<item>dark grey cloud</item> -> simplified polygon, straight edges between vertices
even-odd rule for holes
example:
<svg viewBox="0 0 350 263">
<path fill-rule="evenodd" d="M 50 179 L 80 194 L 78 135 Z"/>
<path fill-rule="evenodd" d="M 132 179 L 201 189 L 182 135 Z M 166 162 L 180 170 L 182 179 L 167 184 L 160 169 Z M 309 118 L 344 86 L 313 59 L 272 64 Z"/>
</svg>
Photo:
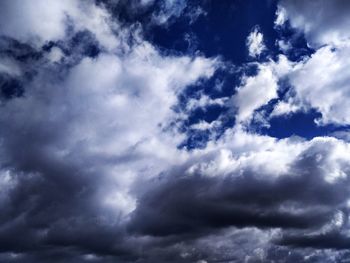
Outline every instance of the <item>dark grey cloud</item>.
<svg viewBox="0 0 350 263">
<path fill-rule="evenodd" d="M 335 232 L 336 233 L 329 233 L 314 235 L 306 235 L 302 236 L 288 235 L 284 236 L 280 244 L 291 246 L 300 247 L 310 247 L 322 249 L 327 248 L 344 249 L 348 249 L 350 244 L 350 240 L 348 236 L 345 236 L 339 233 Z"/>
<path fill-rule="evenodd" d="M 293 164 L 288 174 L 272 180 L 269 175 L 261 176 L 248 170 L 241 176 L 234 174 L 224 178 L 214 175 L 210 177 L 197 174 L 188 176 L 172 174 L 164 178 L 142 197 L 130 225 L 131 229 L 137 232 L 158 236 L 163 236 L 181 234 L 187 235 L 191 233 L 197 234 L 219 228 L 231 226 L 244 227 L 274 228 L 311 230 L 320 228 L 332 219 L 336 211 L 341 210 L 347 215 L 348 211 L 346 204 L 349 193 L 348 178 L 341 179 L 334 183 L 330 183 L 325 180 L 325 175 L 317 160 L 319 152 L 309 154 L 307 149 Z"/>
</svg>

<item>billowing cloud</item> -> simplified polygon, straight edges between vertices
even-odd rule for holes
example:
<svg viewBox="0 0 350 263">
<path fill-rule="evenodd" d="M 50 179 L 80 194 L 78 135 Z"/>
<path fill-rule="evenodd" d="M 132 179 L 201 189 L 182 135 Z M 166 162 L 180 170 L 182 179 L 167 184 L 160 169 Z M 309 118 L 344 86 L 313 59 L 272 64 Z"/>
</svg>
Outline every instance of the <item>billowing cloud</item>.
<svg viewBox="0 0 350 263">
<path fill-rule="evenodd" d="M 247 44 L 249 55 L 252 57 L 256 57 L 260 55 L 266 48 L 263 41 L 263 35 L 260 31 L 259 33 L 259 27 L 255 27 L 252 32 L 248 35 L 247 40 Z"/>
<path fill-rule="evenodd" d="M 349 47 L 343 46 L 335 50 L 329 46 L 318 49 L 312 57 L 300 65 L 296 67 L 294 72 L 290 75 L 291 83 L 295 88 L 297 99 L 299 101 L 304 105 L 317 109 L 322 115 L 321 119 L 317 120 L 319 124 L 327 124 L 332 123 L 340 125 L 345 124 L 350 124 L 349 114 L 350 112 L 350 106 L 348 102 L 350 93 L 349 84 L 350 76 L 346 70 L 349 66 L 348 60 L 346 58 L 349 54 Z"/>
<path fill-rule="evenodd" d="M 86 29 L 93 33 L 99 41 L 105 48 L 112 49 L 116 47 L 117 43 L 117 39 L 112 33 L 111 25 L 108 25 L 109 15 L 106 11 L 93 5 L 76 0 L 69 1 L 65 0 L 53 3 L 49 3 L 44 0 L 37 0 L 34 6 L 31 1 L 6 1 L 2 3 L 0 14 L 1 19 L 0 34 L 37 45 L 41 45 L 46 41 L 55 40 L 59 40 L 65 37 L 67 31 L 73 30 L 78 31 Z"/>
<path fill-rule="evenodd" d="M 320 124 L 348 124 L 347 90 L 348 46 L 343 39 L 316 48 L 323 38 L 312 32 L 316 26 L 308 31 L 293 20 L 298 16 L 307 18 L 304 12 L 292 16 L 293 8 L 309 9 L 301 3 L 293 5 L 286 1 L 281 1 L 275 26 L 283 28 L 287 20 L 304 34 L 316 49 L 311 56 L 292 63 L 285 55 L 269 56 L 261 61 L 255 61 L 263 51 L 268 51 L 264 44 L 263 36 L 256 26 L 248 37 L 249 63 L 235 67 L 241 74 L 236 84 L 232 83 L 230 94 L 210 94 L 204 89 L 181 101 L 184 95 L 217 76 L 219 69 L 227 75 L 232 68 L 223 56 L 207 57 L 204 52 L 185 53 L 166 50 L 145 39 L 143 26 L 129 18 L 139 12 L 159 27 L 168 27 L 171 19 L 179 18 L 192 9 L 183 1 L 132 1 L 128 8 L 123 1 L 65 1 L 49 4 L 45 1 L 37 0 L 35 5 L 28 1 L 5 1 L 0 4 L 0 211 L 0 262 L 7 262 L 216 262 L 320 262 L 325 259 L 337 262 L 349 256 L 345 250 L 350 243 L 349 228 L 349 202 L 350 146 L 346 131 L 333 133 L 326 137 L 315 137 L 309 140 L 299 137 L 280 139 L 250 131 L 251 121 L 273 100 L 271 116 L 264 116 L 266 123 L 272 117 L 312 108 L 322 113 Z M 226 110 L 236 122 L 227 126 L 222 115 L 212 121 L 200 120 L 183 126 L 197 108 L 208 114 L 212 105 Z M 186 128 L 209 134 L 205 145 L 190 150 L 182 146 L 187 139 Z M 292 90 L 281 98 L 280 80 L 288 80 Z M 338 5 L 329 4 L 330 13 Z"/>
<path fill-rule="evenodd" d="M 240 229 L 255 227 L 262 229 L 276 229 L 266 239 L 273 244 L 293 244 L 294 240 L 299 240 L 299 247 L 318 247 L 317 243 L 308 242 L 309 238 L 321 239 L 325 236 L 334 236 L 334 242 L 324 242 L 323 248 L 342 248 L 350 241 L 347 232 L 348 201 L 349 191 L 348 185 L 349 159 L 343 154 L 349 151 L 349 145 L 332 138 L 316 138 L 309 142 L 290 139 L 278 141 L 265 137 L 248 134 L 241 131 L 234 132 L 214 146 L 208 148 L 205 153 L 199 153 L 183 165 L 175 168 L 161 178 L 158 183 L 150 185 L 151 189 L 146 192 L 133 214 L 129 228 L 136 233 L 166 238 L 180 235 L 182 240 L 193 239 L 199 240 L 204 236 L 234 226 Z M 235 253 L 227 251 L 221 258 L 235 258 Z M 215 242 L 209 246 L 215 251 Z M 288 237 L 291 232 L 295 237 Z"/>
<path fill-rule="evenodd" d="M 289 74 L 289 78 L 295 92 L 295 96 L 290 97 L 288 103 L 278 104 L 273 114 L 279 114 L 295 112 L 299 108 L 303 108 L 304 110 L 315 109 L 322 114 L 320 119 L 314 120 L 320 125 L 332 124 L 339 125 L 348 125 L 350 122 L 349 117 L 349 85 L 347 84 L 350 77 L 347 70 L 349 66 L 346 58 L 349 53 L 349 45 L 348 43 L 349 35 L 346 28 L 350 22 L 349 18 L 349 8 L 344 1 L 336 1 L 328 2 L 313 0 L 315 1 L 281 1 L 277 14 L 276 24 L 281 25 L 288 19 L 292 27 L 304 33 L 309 44 L 316 49 L 315 53 L 309 58 L 304 58 Z"/>
<path fill-rule="evenodd" d="M 271 61 L 267 63 L 257 63 L 258 71 L 255 76 L 244 76 L 242 80 L 242 85 L 238 87 L 237 92 L 232 98 L 232 102 L 238 110 L 236 117 L 238 123 L 249 123 L 253 117 L 254 111 L 265 105 L 273 99 L 277 98 L 278 84 L 278 80 L 284 76 L 287 73 L 291 66 L 289 61 L 285 57 L 281 55 L 277 62 Z"/>
<path fill-rule="evenodd" d="M 136 205 L 136 198 L 131 192 L 134 183 L 155 176 L 170 164 L 183 159 L 175 146 L 181 142 L 182 137 L 172 131 L 171 122 L 175 113 L 170 109 L 176 104 L 178 92 L 185 87 L 213 74 L 217 66 L 216 60 L 202 57 L 172 56 L 162 56 L 155 47 L 138 36 L 129 44 L 120 36 L 112 34 L 112 29 L 119 26 L 109 19 L 106 11 L 94 5 L 86 5 L 87 11 L 94 10 L 94 14 L 106 14 L 94 16 L 95 22 L 89 17 L 88 24 L 80 23 L 85 16 L 84 11 L 75 9 L 85 4 L 78 2 L 61 2 L 58 7 L 46 5 L 57 15 L 51 20 L 56 31 L 35 26 L 43 17 L 38 17 L 32 6 L 27 11 L 25 4 L 5 2 L 6 8 L 15 17 L 17 12 L 25 12 L 23 24 L 9 24 L 1 33 L 15 40 L 5 38 L 3 46 L 15 50 L 11 43 L 17 41 L 36 46 L 46 42 L 60 40 L 48 53 L 37 52 L 40 56 L 31 58 L 32 66 L 10 54 L 9 59 L 2 62 L 2 71 L 10 78 L 21 74 L 23 94 L 2 99 L 0 119 L 1 125 L 1 182 L 2 186 L 1 203 L 2 211 L 0 233 L 1 251 L 14 253 L 16 259 L 21 260 L 21 253 L 33 255 L 39 253 L 41 245 L 52 247 L 52 253 L 58 248 L 73 247 L 73 254 L 88 258 L 89 254 L 98 256 L 133 254 L 128 244 L 118 245 L 126 237 L 122 226 Z M 99 45 L 103 48 L 106 39 L 114 39 L 117 45 L 112 52 L 107 48 L 91 57 L 84 56 L 84 46 L 75 50 L 69 40 L 63 19 L 67 14 L 72 16 L 72 26 L 78 30 L 87 30 L 92 33 Z M 70 58 L 64 49 L 67 45 L 75 55 Z M 30 78 L 21 73 L 22 67 L 28 72 Z M 71 252 L 62 251 L 64 256 Z"/>
<path fill-rule="evenodd" d="M 349 33 L 348 28 L 350 24 L 349 12 L 350 8 L 350 2 L 339 0 L 331 1 L 313 0 L 309 1 L 295 0 L 297 1 L 287 0 L 283 0 L 279 2 L 280 6 L 276 23 L 281 25 L 288 18 L 293 27 L 297 28 L 305 33 L 307 39 L 312 46 L 317 47 L 327 44 L 337 45 L 349 41 Z"/>
</svg>

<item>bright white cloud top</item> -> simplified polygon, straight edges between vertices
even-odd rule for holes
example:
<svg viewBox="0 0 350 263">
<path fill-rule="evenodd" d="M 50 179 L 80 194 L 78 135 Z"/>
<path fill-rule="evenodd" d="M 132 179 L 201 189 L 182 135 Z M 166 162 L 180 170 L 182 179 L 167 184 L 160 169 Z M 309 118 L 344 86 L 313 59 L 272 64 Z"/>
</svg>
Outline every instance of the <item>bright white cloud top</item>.
<svg viewBox="0 0 350 263">
<path fill-rule="evenodd" d="M 255 57 L 259 56 L 265 49 L 266 48 L 263 42 L 263 34 L 260 32 L 258 27 L 255 27 L 252 32 L 251 32 L 247 38 L 247 43 L 248 51 L 250 56 Z"/>
</svg>

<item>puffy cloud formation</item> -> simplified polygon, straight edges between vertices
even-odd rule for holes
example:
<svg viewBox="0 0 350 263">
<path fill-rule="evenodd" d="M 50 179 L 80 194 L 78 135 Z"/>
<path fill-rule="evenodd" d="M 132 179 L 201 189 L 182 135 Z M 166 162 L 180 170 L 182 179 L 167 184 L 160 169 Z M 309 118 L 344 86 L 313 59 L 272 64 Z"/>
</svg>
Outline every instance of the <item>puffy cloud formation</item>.
<svg viewBox="0 0 350 263">
<path fill-rule="evenodd" d="M 263 42 L 263 34 L 260 32 L 258 27 L 255 27 L 252 32 L 251 32 L 247 38 L 247 43 L 248 51 L 250 56 L 255 57 L 259 56 L 265 49 L 266 48 Z"/>
<path fill-rule="evenodd" d="M 301 30 L 305 33 L 307 39 L 312 46 L 319 47 L 326 44 L 337 45 L 343 42 L 348 42 L 349 38 L 349 33 L 348 28 L 350 24 L 349 12 L 350 4 L 348 1 L 337 0 L 333 1 L 314 0 L 308 1 L 297 0 L 293 1 L 289 0 L 283 0 L 279 3 L 280 7 L 277 19 L 275 24 L 282 24 L 288 18 L 292 26 Z"/>
<path fill-rule="evenodd" d="M 241 122 L 248 121 L 253 117 L 254 110 L 259 108 L 267 103 L 272 99 L 277 97 L 277 80 L 270 67 L 266 66 L 260 66 L 257 76 L 247 77 L 242 81 L 244 82 L 243 86 L 239 87 L 237 93 L 233 99 L 235 104 L 238 108 L 237 120 Z"/>
<path fill-rule="evenodd" d="M 317 0 L 307 1 L 291 1 L 285 0 L 280 2 L 275 25 L 282 26 L 288 21 L 292 27 L 293 27 L 304 34 L 310 46 L 316 49 L 310 58 L 306 58 L 295 66 L 292 72 L 288 76 L 296 94 L 289 98 L 287 103 L 279 104 L 274 113 L 281 114 L 295 112 L 297 108 L 306 110 L 311 109 L 315 109 L 323 115 L 315 121 L 320 125 L 332 124 L 337 125 L 349 125 L 349 88 L 348 81 L 350 77 L 347 68 L 349 67 L 347 57 L 349 53 L 349 34 L 347 29 L 350 23 L 349 14 L 349 4 L 345 1 L 321 1 Z"/>
<path fill-rule="evenodd" d="M 258 70 L 256 75 L 250 76 L 244 76 L 242 80 L 241 86 L 238 87 L 237 92 L 232 98 L 232 102 L 238 110 L 236 117 L 238 122 L 241 123 L 249 124 L 254 115 L 254 111 L 265 105 L 273 99 L 278 98 L 278 80 L 287 74 L 292 66 L 285 56 L 281 55 L 276 62 L 272 60 L 266 63 L 257 63 Z"/>
<path fill-rule="evenodd" d="M 111 15 L 104 10 L 88 3 L 76 0 L 68 0 L 58 1 L 54 3 L 49 3 L 44 0 L 37 0 L 33 6 L 32 1 L 3 1 L 0 12 L 1 20 L 0 26 L 1 34 L 10 37 L 37 45 L 41 45 L 46 41 L 63 39 L 67 31 L 72 30 L 77 31 L 88 30 L 94 34 L 99 41 L 100 44 L 109 49 L 115 48 L 118 43 L 116 37 L 112 34 L 113 26 L 108 24 Z"/>
<path fill-rule="evenodd" d="M 221 98 L 212 98 L 204 94 L 188 100 L 182 111 L 176 110 L 180 103 L 179 95 L 187 88 L 213 78 L 219 69 L 227 69 L 221 59 L 197 53 L 190 55 L 164 51 L 145 39 L 139 24 L 122 23 L 112 7 L 119 1 L 61 1 L 51 4 L 38 0 L 36 7 L 32 2 L 4 0 L 0 5 L 0 86 L 0 262 L 214 262 L 323 262 L 338 262 L 350 256 L 345 249 L 350 245 L 349 226 L 349 201 L 350 145 L 345 134 L 335 134 L 331 137 L 316 137 L 310 140 L 297 137 L 279 139 L 248 131 L 251 120 L 260 108 L 274 100 L 278 101 L 272 114 L 279 115 L 309 107 L 315 108 L 323 114 L 320 123 L 348 123 L 346 73 L 348 47 L 344 44 L 319 48 L 311 57 L 293 63 L 283 55 L 260 62 L 252 62 L 257 68 L 256 74 L 244 74 L 234 95 Z M 197 130 L 223 129 L 222 136 L 212 136 L 204 147 L 190 150 L 180 147 L 186 137 L 179 124 L 196 108 L 204 108 L 213 105 L 226 106 L 233 110 L 226 113 L 235 115 L 236 123 L 230 127 L 222 127 L 222 119 L 191 125 Z M 150 17 L 162 17 L 161 24 L 183 13 L 185 2 L 165 1 Z M 279 97 L 279 81 L 287 77 L 295 90 L 284 102 Z M 255 30 L 251 35 L 254 57 L 261 54 L 262 34 Z M 290 4 L 283 0 L 279 11 L 291 21 Z M 155 1 L 132 1 L 134 8 L 149 8 Z M 277 25 L 282 27 L 286 20 L 280 13 Z"/>
<path fill-rule="evenodd" d="M 186 236 L 190 233 L 198 235 L 218 229 L 231 226 L 242 227 L 258 227 L 263 228 L 270 227 L 286 229 L 282 234 L 274 237 L 277 243 L 289 241 L 289 229 L 296 229 L 301 247 L 311 235 L 314 239 L 322 239 L 324 235 L 344 235 L 344 239 L 348 238 L 346 230 L 348 207 L 348 189 L 347 185 L 349 166 L 349 159 L 343 154 L 349 151 L 349 145 L 332 138 L 317 138 L 309 142 L 288 140 L 276 141 L 270 138 L 248 134 L 237 131 L 229 139 L 240 139 L 245 141 L 241 144 L 231 143 L 225 138 L 204 154 L 189 161 L 187 165 L 178 167 L 156 184 L 152 190 L 147 192 L 141 202 L 139 208 L 135 210 L 131 224 L 131 228 L 145 234 L 160 236 L 169 236 L 175 234 L 181 234 Z M 272 166 L 266 165 L 272 160 L 276 163 Z M 339 246 L 336 242 L 328 246 Z"/>
<path fill-rule="evenodd" d="M 295 88 L 297 100 L 303 104 L 316 109 L 322 113 L 322 118 L 318 120 L 319 124 L 327 124 L 331 123 L 340 125 L 345 124 L 350 124 L 350 120 L 349 116 L 350 110 L 350 106 L 348 102 L 350 89 L 349 85 L 350 75 L 347 70 L 349 63 L 347 58 L 350 53 L 349 45 L 343 45 L 334 49 L 332 46 L 326 46 L 319 49 L 306 61 L 300 65 L 296 66 L 295 71 L 290 75 L 291 83 Z"/>
</svg>

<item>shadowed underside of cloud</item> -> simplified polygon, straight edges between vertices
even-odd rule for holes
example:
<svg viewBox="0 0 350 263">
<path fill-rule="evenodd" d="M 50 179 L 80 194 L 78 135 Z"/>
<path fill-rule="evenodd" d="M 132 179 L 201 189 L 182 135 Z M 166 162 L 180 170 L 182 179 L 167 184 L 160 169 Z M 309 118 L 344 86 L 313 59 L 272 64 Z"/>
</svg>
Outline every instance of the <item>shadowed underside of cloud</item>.
<svg viewBox="0 0 350 263">
<path fill-rule="evenodd" d="M 187 98 L 182 109 L 179 99 L 186 89 L 207 83 L 218 70 L 228 72 L 233 69 L 224 57 L 206 57 L 199 52 L 190 54 L 167 52 L 144 38 L 143 30 L 151 30 L 138 24 L 140 13 L 150 26 L 169 26 L 173 20 L 185 17 L 189 24 L 205 11 L 183 1 L 131 1 L 129 6 L 123 1 L 60 1 L 51 5 L 44 0 L 4 1 L 0 7 L 0 262 L 289 262 L 344 262 L 350 256 L 347 250 L 350 244 L 349 224 L 350 146 L 346 140 L 330 137 L 317 137 L 310 140 L 294 137 L 279 140 L 253 132 L 252 123 L 259 115 L 266 124 L 273 117 L 316 109 L 322 115 L 319 124 L 348 125 L 348 78 L 346 57 L 349 48 L 344 34 L 347 23 L 348 6 L 337 1 L 325 7 L 317 0 L 306 3 L 298 1 L 281 1 L 277 10 L 276 31 L 289 25 L 302 33 L 315 49 L 314 55 L 293 63 L 282 53 L 276 58 L 260 59 L 260 54 L 268 52 L 263 34 L 258 26 L 252 29 L 247 41 L 250 57 L 258 60 L 238 67 L 243 72 L 239 86 L 232 95 L 216 98 L 205 95 Z M 189 119 L 192 112 L 200 108 L 205 112 L 211 105 L 219 105 L 237 120 L 231 127 L 225 127 L 223 115 L 211 122 L 202 122 L 196 127 L 207 133 L 208 140 L 201 149 L 181 147 L 188 138 L 180 124 Z M 323 21 L 309 19 L 310 8 L 317 10 L 333 21 L 322 30 Z M 280 80 L 288 80 L 292 89 L 281 99 Z M 275 104 L 270 117 L 262 108 L 273 100 Z M 254 75 L 244 70 L 253 64 L 256 68 Z"/>
<path fill-rule="evenodd" d="M 186 235 L 190 233 L 196 234 L 230 226 L 243 227 L 248 227 L 294 229 L 309 231 L 320 229 L 332 220 L 335 214 L 341 211 L 345 219 L 341 224 L 345 224 L 348 212 L 347 203 L 349 192 L 348 177 L 338 178 L 333 182 L 327 181 L 327 172 L 333 172 L 337 170 L 324 172 L 324 164 L 320 164 L 320 159 L 338 161 L 329 156 L 323 156 L 320 149 L 324 147 L 333 147 L 331 142 L 321 143 L 316 141 L 310 146 L 305 148 L 287 164 L 290 168 L 277 177 L 262 170 L 254 171 L 254 164 L 244 159 L 235 160 L 234 158 L 226 160 L 228 166 L 235 166 L 238 161 L 240 165 L 224 176 L 217 170 L 212 167 L 207 167 L 199 171 L 190 172 L 191 168 L 182 167 L 176 174 L 171 173 L 164 178 L 142 197 L 130 223 L 130 228 L 134 231 L 157 236 L 164 236 L 180 234 Z M 202 158 L 216 167 L 220 165 L 220 160 L 209 160 Z M 345 159 L 341 172 L 348 173 L 349 167 Z M 272 165 L 273 160 L 269 160 L 264 165 Z M 314 148 L 320 148 L 315 153 Z"/>
</svg>

